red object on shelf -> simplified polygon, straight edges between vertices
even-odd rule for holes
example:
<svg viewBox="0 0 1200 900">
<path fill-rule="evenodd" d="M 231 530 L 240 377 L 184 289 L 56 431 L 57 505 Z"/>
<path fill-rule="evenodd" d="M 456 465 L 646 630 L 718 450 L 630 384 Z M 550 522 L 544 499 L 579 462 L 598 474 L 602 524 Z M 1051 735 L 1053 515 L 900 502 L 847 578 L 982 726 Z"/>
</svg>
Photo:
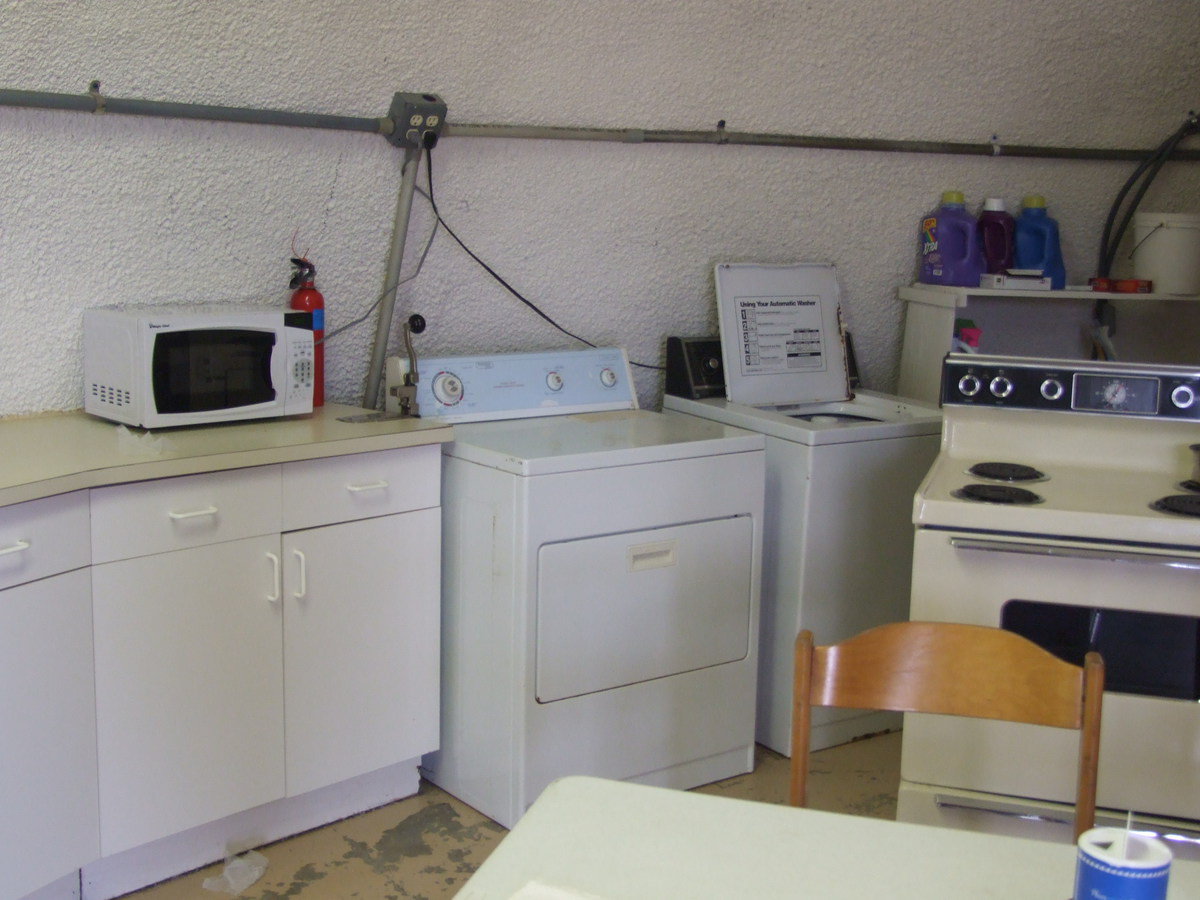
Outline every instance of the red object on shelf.
<svg viewBox="0 0 1200 900">
<path fill-rule="evenodd" d="M 1089 279 L 1089 284 L 1092 290 L 1097 292 L 1120 293 L 1153 293 L 1153 281 L 1146 279 L 1118 279 L 1094 277 Z"/>
<path fill-rule="evenodd" d="M 291 282 L 291 287 L 297 287 L 290 300 L 290 309 L 312 313 L 314 350 L 313 408 L 321 407 L 324 402 L 324 349 L 323 345 L 324 329 L 324 297 L 315 287 L 315 267 L 305 259 L 293 259 L 292 264 L 298 266 L 298 270 Z"/>
</svg>

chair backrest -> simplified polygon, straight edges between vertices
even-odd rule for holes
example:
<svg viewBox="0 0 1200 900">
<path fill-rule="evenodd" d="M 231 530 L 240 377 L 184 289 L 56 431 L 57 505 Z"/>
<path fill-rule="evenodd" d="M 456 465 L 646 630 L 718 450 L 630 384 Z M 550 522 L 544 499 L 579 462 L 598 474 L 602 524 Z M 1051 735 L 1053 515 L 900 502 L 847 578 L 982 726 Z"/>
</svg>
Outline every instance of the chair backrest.
<svg viewBox="0 0 1200 900">
<path fill-rule="evenodd" d="M 1100 655 L 1088 652 L 1082 667 L 1067 663 L 1022 636 L 998 628 L 941 622 L 902 622 L 876 627 L 835 645 L 814 647 L 812 632 L 802 630 L 796 640 L 790 803 L 805 806 L 812 706 L 821 706 L 931 713 L 997 719 L 1081 730 L 1075 817 L 1075 838 L 1094 824 L 1100 726 L 1104 671 Z"/>
</svg>

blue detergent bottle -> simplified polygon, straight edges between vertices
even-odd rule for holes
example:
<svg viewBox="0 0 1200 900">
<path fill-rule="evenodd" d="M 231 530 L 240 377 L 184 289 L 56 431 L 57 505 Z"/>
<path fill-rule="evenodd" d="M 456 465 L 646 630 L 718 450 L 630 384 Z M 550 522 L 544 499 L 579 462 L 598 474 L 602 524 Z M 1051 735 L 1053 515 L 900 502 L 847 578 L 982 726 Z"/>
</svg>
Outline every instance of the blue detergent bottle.
<svg viewBox="0 0 1200 900">
<path fill-rule="evenodd" d="M 1051 278 L 1051 289 L 1063 289 L 1067 280 L 1062 256 L 1057 222 L 1047 214 L 1045 198 L 1037 194 L 1024 197 L 1022 210 L 1015 222 L 1015 264 L 1018 269 L 1042 270 L 1044 276 Z"/>
<path fill-rule="evenodd" d="M 941 205 L 922 218 L 920 240 L 921 259 L 918 279 L 924 283 L 959 286 L 978 287 L 984 264 L 976 218 L 966 210 L 964 195 L 958 191 L 947 191 L 942 194 Z"/>
</svg>

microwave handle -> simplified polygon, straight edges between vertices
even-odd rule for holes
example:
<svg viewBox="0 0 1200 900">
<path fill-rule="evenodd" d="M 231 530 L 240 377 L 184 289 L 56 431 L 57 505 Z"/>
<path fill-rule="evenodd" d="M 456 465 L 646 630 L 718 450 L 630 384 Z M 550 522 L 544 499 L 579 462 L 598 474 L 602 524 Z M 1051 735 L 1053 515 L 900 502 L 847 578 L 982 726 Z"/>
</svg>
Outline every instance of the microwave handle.
<svg viewBox="0 0 1200 900">
<path fill-rule="evenodd" d="M 990 552 L 998 552 L 1045 556 L 1056 558 L 1095 561 L 1130 562 L 1163 566 L 1174 568 L 1200 571 L 1200 558 L 1178 555 L 1143 553 L 1116 548 L 1089 548 L 1044 544 L 1028 542 L 956 537 L 950 537 L 949 542 L 954 549 Z"/>
</svg>

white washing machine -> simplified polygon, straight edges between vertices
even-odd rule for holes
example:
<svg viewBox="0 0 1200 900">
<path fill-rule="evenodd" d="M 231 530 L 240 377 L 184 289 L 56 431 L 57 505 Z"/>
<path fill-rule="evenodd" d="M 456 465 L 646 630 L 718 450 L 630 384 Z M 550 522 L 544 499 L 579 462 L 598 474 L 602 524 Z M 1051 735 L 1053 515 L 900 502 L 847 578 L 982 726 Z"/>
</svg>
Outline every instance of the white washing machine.
<svg viewBox="0 0 1200 900">
<path fill-rule="evenodd" d="M 850 392 L 839 319 L 837 278 L 832 265 L 724 265 L 716 267 L 721 339 L 669 339 L 666 409 L 753 431 L 766 437 L 767 482 L 763 547 L 762 611 L 756 736 L 759 743 L 789 756 L 794 640 L 800 628 L 810 628 L 819 644 L 834 643 L 877 624 L 908 619 L 913 538 L 912 507 L 915 491 L 938 453 L 942 419 L 938 408 L 868 391 Z M 813 715 L 813 749 L 827 747 L 867 734 L 901 726 L 899 714 L 817 708 Z"/>
<path fill-rule="evenodd" d="M 717 424 L 638 410 L 624 351 L 599 350 L 426 360 L 420 365 L 419 413 L 454 423 L 455 441 L 444 446 L 443 505 L 442 723 L 440 749 L 422 761 L 426 778 L 509 828 L 547 785 L 560 776 L 579 773 L 685 789 L 752 770 L 765 450 L 763 436 Z"/>
</svg>

